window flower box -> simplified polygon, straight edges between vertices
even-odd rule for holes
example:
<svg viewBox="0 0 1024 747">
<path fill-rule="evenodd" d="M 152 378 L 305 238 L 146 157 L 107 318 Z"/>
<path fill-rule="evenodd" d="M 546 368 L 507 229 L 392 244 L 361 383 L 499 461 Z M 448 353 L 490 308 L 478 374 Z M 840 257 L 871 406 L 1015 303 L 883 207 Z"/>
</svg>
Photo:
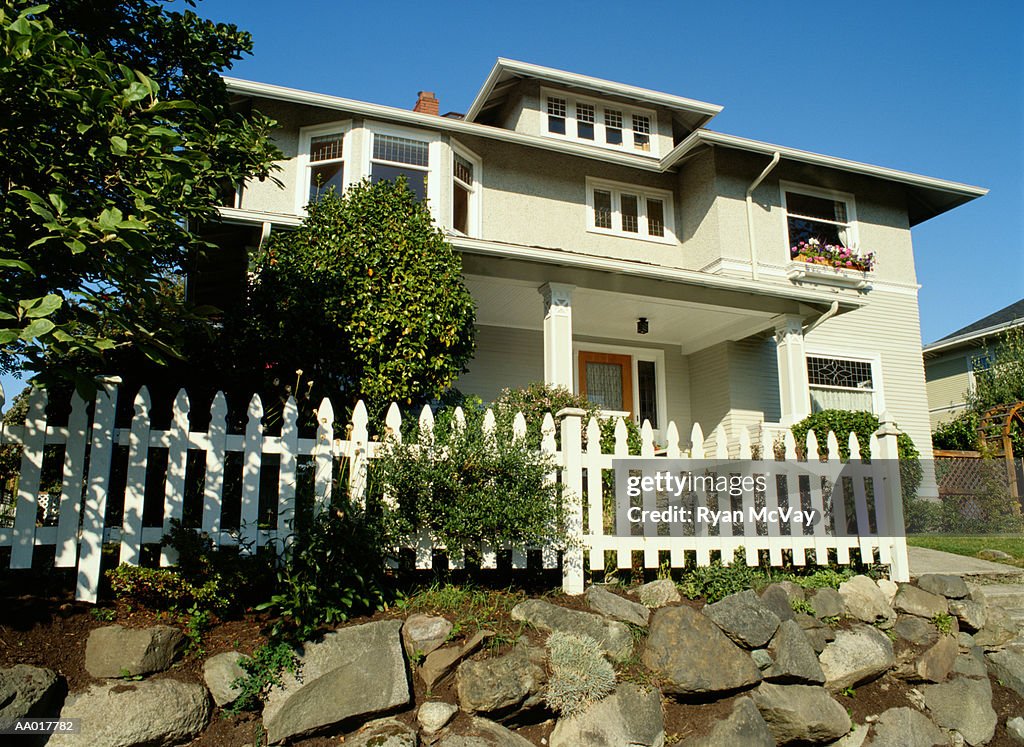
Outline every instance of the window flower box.
<svg viewBox="0 0 1024 747">
<path fill-rule="evenodd" d="M 875 257 L 873 253 L 859 253 L 855 250 L 839 245 L 823 244 L 815 238 L 800 242 L 791 248 L 791 266 L 787 273 L 794 282 L 802 280 L 862 289 L 869 285 L 868 273 L 874 269 Z"/>
</svg>

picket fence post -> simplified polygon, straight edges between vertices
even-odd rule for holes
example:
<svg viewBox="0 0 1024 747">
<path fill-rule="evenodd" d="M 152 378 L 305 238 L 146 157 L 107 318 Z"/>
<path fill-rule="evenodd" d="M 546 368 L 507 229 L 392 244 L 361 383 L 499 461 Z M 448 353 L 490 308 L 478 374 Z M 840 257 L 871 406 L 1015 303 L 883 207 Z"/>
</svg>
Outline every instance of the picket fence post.
<svg viewBox="0 0 1024 747">
<path fill-rule="evenodd" d="M 899 430 L 889 412 L 883 410 L 880 427 L 876 433 L 878 448 L 873 454 L 880 460 L 885 474 L 882 512 L 876 507 L 876 514 L 879 520 L 885 519 L 885 527 L 879 526 L 880 540 L 891 542 L 891 561 L 890 574 L 893 581 L 906 582 L 910 581 L 908 552 L 906 542 L 898 445 Z"/>
<path fill-rule="evenodd" d="M 582 474 L 582 419 L 587 413 L 581 408 L 565 408 L 556 413 L 561 420 L 561 441 L 563 480 L 563 501 L 566 508 L 566 525 L 567 543 L 563 555 L 563 592 L 572 595 L 582 594 L 584 590 L 582 501 L 581 501 L 583 485 Z"/>
</svg>

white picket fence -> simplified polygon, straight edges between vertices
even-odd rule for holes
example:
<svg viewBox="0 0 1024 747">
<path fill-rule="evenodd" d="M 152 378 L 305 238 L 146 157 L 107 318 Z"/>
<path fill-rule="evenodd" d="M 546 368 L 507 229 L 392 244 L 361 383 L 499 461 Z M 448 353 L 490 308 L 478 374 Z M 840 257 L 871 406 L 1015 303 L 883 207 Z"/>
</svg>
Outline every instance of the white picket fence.
<svg viewBox="0 0 1024 747">
<path fill-rule="evenodd" d="M 56 567 L 77 567 L 76 598 L 96 602 L 103 543 L 116 543 L 120 563 L 139 564 L 143 544 L 158 545 L 174 519 L 183 518 L 188 451 L 199 452 L 204 462 L 200 528 L 219 546 L 237 545 L 246 554 L 287 537 L 294 514 L 299 459 L 308 458 L 313 472 L 314 504 L 317 511 L 330 504 L 335 471 L 344 460 L 348 494 L 358 501 L 365 493 L 368 462 L 379 454 L 383 442 L 371 437 L 366 409 L 361 402 L 355 408 L 344 439 L 335 438 L 334 410 L 328 398 L 318 407 L 316 437 L 299 437 L 297 404 L 291 398 L 283 408 L 279 435 L 266 434 L 260 397 L 250 400 L 244 433 L 228 433 L 226 397 L 216 394 L 207 431 L 190 430 L 189 399 L 183 390 L 174 401 L 168 429 L 151 428 L 151 400 L 145 387 L 135 397 L 131 428 L 115 427 L 118 387 L 110 381 L 99 390 L 92 408 L 76 394 L 66 426 L 47 424 L 47 395 L 42 389 L 32 392 L 25 424 L 0 430 L 0 443 L 23 446 L 13 526 L 0 529 L 0 547 L 10 547 L 10 568 L 31 569 L 36 546 L 53 546 Z M 682 443 L 674 422 L 666 428 L 667 444 L 657 455 L 680 460 L 764 458 L 765 471 L 785 476 L 785 482 L 770 481 L 762 501 L 769 508 L 808 505 L 826 517 L 811 528 L 770 522 L 739 528 L 725 526 L 716 534 L 702 529 L 687 537 L 683 526 L 646 524 L 642 536 L 607 531 L 602 481 L 616 459 L 629 456 L 626 426 L 618 421 L 612 453 L 602 453 L 597 419 L 583 423 L 583 410 L 562 410 L 560 447 L 556 445 L 554 420 L 549 412 L 542 423 L 542 451 L 550 455 L 557 469 L 548 478 L 562 482 L 569 505 L 567 546 L 539 548 L 543 568 L 562 567 L 563 587 L 569 593 L 583 592 L 585 569 L 630 568 L 639 552 L 645 568 L 682 567 L 688 561 L 707 566 L 716 555 L 728 564 L 741 546 L 748 564 L 782 564 L 784 551 L 790 551 L 795 565 L 808 563 L 807 551 L 814 551 L 814 562 L 850 562 L 850 551 L 858 551 L 862 561 L 889 564 L 894 580 L 908 580 L 896 443 L 897 431 L 887 417 L 871 442 L 872 463 L 862 462 L 855 437 L 850 438 L 851 457 L 843 473 L 855 478 L 831 488 L 831 502 L 856 515 L 856 533 L 836 532 L 826 508 L 828 484 L 798 476 L 822 461 L 813 434 L 808 437 L 805 462 L 798 462 L 795 440 L 787 431 L 784 462 L 774 460 L 774 446 L 764 434 L 757 454 L 746 431 L 731 448 L 721 427 L 709 452 L 700 425 L 693 424 L 688 443 Z M 62 445 L 61 485 L 56 523 L 41 521 L 40 489 L 45 446 Z M 121 525 L 106 526 L 116 447 L 127 447 L 127 469 Z M 277 455 L 276 524 L 259 523 L 261 473 L 266 455 Z M 236 516 L 228 517 L 224 508 L 225 464 L 233 453 L 241 456 L 241 505 Z M 528 548 L 482 547 L 481 567 L 496 568 L 500 549 L 511 552 L 511 568 L 527 568 Z M 428 536 L 420 536 L 414 549 L 416 568 L 430 568 L 438 549 Z M 393 403 L 384 421 L 383 438 L 402 439 L 400 409 Z M 644 423 L 640 457 L 654 457 L 656 449 L 650 424 Z M 162 483 L 161 495 L 148 497 L 162 505 L 145 505 L 147 480 Z M 728 496 L 698 496 L 703 505 L 731 508 Z M 512 437 L 523 437 L 527 428 L 522 414 L 515 418 Z M 426 407 L 420 417 L 421 430 L 433 428 L 432 412 Z M 173 550 L 162 547 L 160 565 L 174 565 Z M 827 445 L 831 460 L 838 459 L 838 443 L 831 433 Z M 742 496 L 743 509 L 755 505 L 752 491 Z M 162 517 L 156 525 L 144 525 L 146 513 Z M 487 413 L 482 427 L 494 430 L 494 414 Z M 166 450 L 167 461 L 151 459 L 154 450 Z M 648 498 L 643 509 L 657 508 Z"/>
</svg>

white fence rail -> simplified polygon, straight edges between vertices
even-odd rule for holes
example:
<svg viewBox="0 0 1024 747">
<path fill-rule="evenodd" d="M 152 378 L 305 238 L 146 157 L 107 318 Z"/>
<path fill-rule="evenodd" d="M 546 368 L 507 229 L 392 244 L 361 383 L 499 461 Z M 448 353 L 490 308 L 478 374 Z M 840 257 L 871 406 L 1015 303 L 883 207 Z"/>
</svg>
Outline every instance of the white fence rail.
<svg viewBox="0 0 1024 747">
<path fill-rule="evenodd" d="M 107 382 L 90 405 L 75 395 L 66 425 L 47 424 L 47 393 L 37 389 L 31 394 L 25 424 L 0 430 L 0 444 L 21 446 L 20 473 L 12 526 L 0 528 L 0 547 L 10 547 L 10 568 L 31 569 L 37 547 L 53 547 L 56 567 L 77 567 L 76 598 L 96 602 L 103 543 L 115 543 L 119 563 L 139 564 L 144 545 L 158 545 L 174 519 L 183 519 L 190 453 L 203 482 L 197 524 L 218 546 L 235 545 L 249 553 L 287 536 L 294 513 L 300 459 L 310 463 L 315 511 L 330 505 L 336 469 L 346 462 L 347 490 L 357 501 L 364 495 L 369 461 L 379 453 L 381 442 L 371 439 L 366 409 L 361 402 L 355 408 L 344 439 L 335 438 L 334 408 L 326 398 L 318 409 L 315 437 L 299 437 L 298 407 L 291 398 L 282 409 L 279 435 L 265 433 L 263 405 L 257 395 L 250 400 L 243 432 L 229 433 L 227 399 L 219 392 L 213 400 L 207 431 L 191 430 L 189 398 L 183 390 L 174 400 L 168 428 L 152 428 L 150 396 L 144 387 L 136 396 L 130 428 L 116 428 L 118 387 Z M 814 467 L 836 467 L 839 451 L 835 436 L 829 433 L 825 460 L 812 433 L 808 438 L 805 462 L 798 461 L 796 444 L 787 430 L 784 461 L 774 460 L 775 446 L 763 428 L 756 448 L 746 432 L 732 445 L 720 427 L 709 453 L 701 427 L 694 423 L 688 442 L 682 442 L 674 422 L 666 429 L 667 443 L 659 455 L 688 460 L 762 457 L 765 472 L 773 475 L 764 494 L 744 493 L 735 506 L 814 507 L 824 519 L 813 526 L 762 521 L 713 530 L 649 523 L 631 533 L 617 525 L 603 484 L 616 459 L 629 456 L 626 426 L 618 421 L 612 453 L 602 453 L 598 421 L 583 422 L 583 410 L 562 410 L 559 448 L 552 414 L 545 415 L 541 450 L 552 456 L 570 505 L 568 546 L 539 548 L 544 568 L 562 568 L 565 591 L 582 593 L 585 569 L 630 568 L 639 552 L 644 568 L 681 567 L 688 561 L 707 566 L 716 554 L 727 564 L 742 546 L 747 563 L 781 565 L 787 550 L 796 566 L 808 563 L 807 551 L 813 551 L 814 561 L 848 563 L 854 550 L 863 561 L 890 564 L 895 580 L 908 578 L 896 443 L 898 433 L 886 416 L 871 442 L 872 463 L 862 461 L 856 438 L 850 436 L 850 458 L 842 470 L 848 479 L 830 483 L 814 476 Z M 39 495 L 47 446 L 62 452 L 59 498 L 55 489 Z M 237 507 L 226 506 L 226 468 L 231 459 L 241 460 L 241 499 Z M 416 568 L 430 568 L 437 546 L 423 535 L 414 549 Z M 108 525 L 108 498 L 120 499 L 120 488 L 114 486 L 118 463 L 125 483 L 119 523 Z M 401 439 L 401 414 L 393 404 L 384 421 L 386 437 Z M 695 502 L 725 511 L 735 507 L 728 495 L 695 495 Z M 656 456 L 652 429 L 644 424 L 640 457 Z M 496 568 L 499 547 L 482 547 L 481 567 Z M 512 568 L 527 568 L 526 548 L 509 548 Z M 172 565 L 177 561 L 169 547 L 160 548 L 160 565 Z M 526 420 L 516 416 L 513 438 L 526 433 Z M 431 412 L 424 408 L 420 428 L 433 428 Z M 276 496 L 268 483 L 265 467 L 275 472 Z M 483 428 L 494 429 L 494 417 L 488 412 Z M 644 510 L 658 508 L 646 497 Z M 261 498 L 270 521 L 260 515 Z"/>
</svg>

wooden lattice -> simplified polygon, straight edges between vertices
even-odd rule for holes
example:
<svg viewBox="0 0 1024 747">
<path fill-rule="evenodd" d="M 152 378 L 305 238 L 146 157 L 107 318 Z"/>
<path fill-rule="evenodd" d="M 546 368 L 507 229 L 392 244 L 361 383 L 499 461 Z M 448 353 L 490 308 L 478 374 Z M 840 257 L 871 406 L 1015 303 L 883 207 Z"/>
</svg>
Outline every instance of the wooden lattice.
<svg viewBox="0 0 1024 747">
<path fill-rule="evenodd" d="M 987 456 L 1004 459 L 1009 487 L 1014 498 L 1020 497 L 1015 475 L 1011 437 L 1011 432 L 1015 422 L 1019 427 L 1024 428 L 1024 401 L 998 406 L 987 411 L 979 421 L 978 434 L 980 445 Z"/>
</svg>

